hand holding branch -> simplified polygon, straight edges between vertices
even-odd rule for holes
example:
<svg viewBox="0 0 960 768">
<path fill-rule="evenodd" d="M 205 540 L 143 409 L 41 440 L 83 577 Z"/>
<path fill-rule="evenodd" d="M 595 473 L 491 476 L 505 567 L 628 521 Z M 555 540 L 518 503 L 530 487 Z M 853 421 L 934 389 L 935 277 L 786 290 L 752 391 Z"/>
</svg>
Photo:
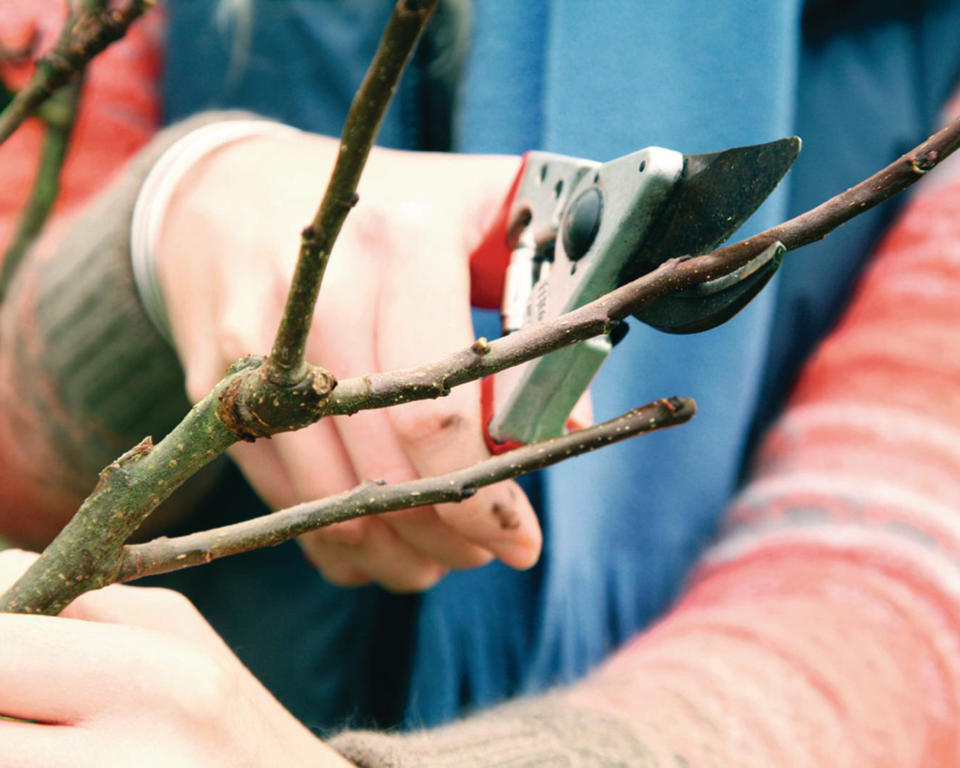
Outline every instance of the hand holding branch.
<svg viewBox="0 0 960 768">
<path fill-rule="evenodd" d="M 344 140 L 324 202 L 303 236 L 299 260 L 280 330 L 268 359 L 248 358 L 237 363 L 174 431 L 154 447 L 146 441 L 103 471 L 101 482 L 60 537 L 2 600 L 7 611 L 56 613 L 78 595 L 135 573 L 147 550 L 123 549 L 128 535 L 184 480 L 235 442 L 297 429 L 325 417 L 448 395 L 450 389 L 565 346 L 609 331 L 613 324 L 666 294 L 730 273 L 778 240 L 789 250 L 819 238 L 853 216 L 906 187 L 952 152 L 960 142 L 960 124 L 956 121 L 880 173 L 804 215 L 754 237 L 704 256 L 673 260 L 637 280 L 568 315 L 487 344 L 474 344 L 429 363 L 345 380 L 336 385 L 324 370 L 304 363 L 307 330 L 332 244 L 355 198 L 357 179 L 397 76 L 434 4 L 400 1 L 366 85 L 348 117 Z M 168 557 L 192 562 L 246 547 L 248 542 L 272 543 L 293 530 L 297 533 L 335 518 L 405 506 L 422 487 L 407 487 L 395 492 L 380 490 L 366 509 L 358 503 L 365 490 L 320 505 L 325 514 L 281 513 L 239 533 L 218 551 L 215 532 L 205 541 L 181 542 L 183 549 L 149 549 L 156 568 L 169 568 Z M 564 451 L 587 449 L 603 430 L 564 437 Z M 489 465 L 474 470 L 483 476 Z M 533 452 L 549 448 L 531 445 Z"/>
</svg>

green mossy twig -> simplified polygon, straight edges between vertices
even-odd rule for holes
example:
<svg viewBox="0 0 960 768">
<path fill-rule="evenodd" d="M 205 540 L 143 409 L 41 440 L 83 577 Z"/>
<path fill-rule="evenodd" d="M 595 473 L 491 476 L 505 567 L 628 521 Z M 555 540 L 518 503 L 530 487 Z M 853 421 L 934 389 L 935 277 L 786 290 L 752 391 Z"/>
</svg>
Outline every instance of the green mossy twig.
<svg viewBox="0 0 960 768">
<path fill-rule="evenodd" d="M 70 17 L 54 47 L 38 61 L 33 77 L 16 95 L 0 115 L 0 145 L 55 92 L 75 75 L 83 71 L 89 61 L 112 43 L 122 38 L 131 24 L 153 5 L 152 0 L 130 0 L 118 9 L 107 9 L 98 2 L 88 3 Z"/>
<path fill-rule="evenodd" d="M 205 398 L 196 405 L 176 428 L 155 446 L 149 437 L 102 470 L 96 487 L 71 520 L 44 552 L 0 600 L 0 611 L 56 615 L 83 592 L 105 586 L 115 581 L 122 560 L 123 544 L 154 509 L 188 478 L 219 455 L 238 439 L 217 417 L 221 393 L 235 377 L 244 375 L 244 371 L 231 373 Z"/>
<path fill-rule="evenodd" d="M 73 82 L 63 87 L 41 106 L 39 111 L 45 125 L 45 134 L 41 147 L 39 164 L 29 198 L 18 220 L 15 231 L 3 257 L 0 272 L 0 302 L 2 302 L 12 279 L 25 253 L 41 231 L 56 201 L 60 187 L 60 177 L 67 154 L 82 87 L 82 77 L 78 75 Z"/>
<path fill-rule="evenodd" d="M 121 565 L 124 544 L 150 514 L 183 483 L 237 441 L 297 429 L 315 421 L 333 387 L 333 379 L 317 369 L 305 379 L 307 385 L 281 388 L 267 382 L 262 358 L 253 357 L 241 359 L 202 401 L 156 446 L 149 437 L 102 470 L 98 484 L 55 540 L 0 600 L 0 611 L 55 615 L 82 593 L 116 582 Z M 280 427 L 267 423 L 270 418 L 289 418 Z"/>
</svg>

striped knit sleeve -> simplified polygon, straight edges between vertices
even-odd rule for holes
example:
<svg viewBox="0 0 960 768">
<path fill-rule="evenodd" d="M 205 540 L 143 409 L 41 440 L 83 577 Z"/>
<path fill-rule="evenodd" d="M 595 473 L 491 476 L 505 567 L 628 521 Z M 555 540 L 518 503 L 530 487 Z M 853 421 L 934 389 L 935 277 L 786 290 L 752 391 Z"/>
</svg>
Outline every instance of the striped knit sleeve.
<svg viewBox="0 0 960 768">
<path fill-rule="evenodd" d="M 732 505 L 723 536 L 705 559 L 684 599 L 666 619 L 620 654 L 593 680 L 595 706 L 607 706 L 618 681 L 632 680 L 627 698 L 654 723 L 670 748 L 693 764 L 737 765 L 960 766 L 960 410 L 960 159 L 952 159 L 926 179 L 878 248 L 841 323 L 806 364 L 787 409 L 761 446 L 752 479 Z"/>
<path fill-rule="evenodd" d="M 10 542 L 36 549 L 45 546 L 95 484 L 99 470 L 147 434 L 159 440 L 189 409 L 180 363 L 173 348 L 159 334 L 145 312 L 135 288 L 130 259 L 130 222 L 140 186 L 159 157 L 183 136 L 211 122 L 250 117 L 246 112 L 205 112 L 162 130 L 110 179 L 110 183 L 90 200 L 51 222 L 45 234 L 24 260 L 0 309 L 0 534 Z M 196 476 L 159 514 L 177 516 L 189 512 L 195 498 L 212 480 L 211 472 Z"/>
<path fill-rule="evenodd" d="M 542 698 L 515 703 L 437 731 L 402 736 L 345 734 L 335 743 L 362 766 L 578 765 L 583 766 L 831 766 L 881 768 L 960 765 L 960 410 L 960 161 L 957 157 L 926 178 L 876 253 L 842 322 L 807 364 L 787 410 L 763 443 L 752 479 L 734 502 L 723 535 L 705 559 L 675 610 L 616 654 L 583 683 Z"/>
</svg>

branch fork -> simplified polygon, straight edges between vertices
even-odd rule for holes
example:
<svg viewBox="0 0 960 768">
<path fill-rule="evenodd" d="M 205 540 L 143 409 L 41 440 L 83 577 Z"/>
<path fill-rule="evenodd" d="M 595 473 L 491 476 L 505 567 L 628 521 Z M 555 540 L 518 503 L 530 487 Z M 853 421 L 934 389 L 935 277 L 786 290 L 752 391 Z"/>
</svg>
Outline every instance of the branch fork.
<svg viewBox="0 0 960 768">
<path fill-rule="evenodd" d="M 468 347 L 419 368 L 370 375 L 337 383 L 331 374 L 304 361 L 305 342 L 326 264 L 342 223 L 356 200 L 357 182 L 396 82 L 437 0 L 400 0 L 346 121 L 338 159 L 318 211 L 302 236 L 300 256 L 272 351 L 268 357 L 241 359 L 175 429 L 155 446 L 146 440 L 105 469 L 99 484 L 60 535 L 0 601 L 0 610 L 55 614 L 84 592 L 116 581 L 207 562 L 218 557 L 276 543 L 326 524 L 362 515 L 462 498 L 480 485 L 498 481 L 630 435 L 687 421 L 695 412 L 692 400 L 664 399 L 596 427 L 518 449 L 454 473 L 395 486 L 367 485 L 346 494 L 306 504 L 223 529 L 127 547 L 124 543 L 150 513 L 186 479 L 239 440 L 252 440 L 310 424 L 322 417 L 443 396 L 452 388 L 605 332 L 622 319 L 663 296 L 732 272 L 778 240 L 788 251 L 818 239 L 846 221 L 909 186 L 960 145 L 959 119 L 874 176 L 806 213 L 758 235 L 703 256 L 666 262 L 652 272 L 569 314 L 489 343 L 481 338 Z M 59 50 L 0 116 L 0 142 L 34 109 L 61 75 L 64 60 L 75 65 L 97 47 L 89 42 L 64 53 Z M 113 17 L 118 25 L 140 14 L 147 3 L 131 0 Z M 112 28 L 102 27 L 92 39 L 104 48 Z"/>
<path fill-rule="evenodd" d="M 230 382 L 218 394 L 217 417 L 238 439 L 249 442 L 281 432 L 300 429 L 314 423 L 324 415 L 336 382 L 335 378 L 322 367 L 302 364 L 299 377 L 291 382 L 276 374 L 275 370 L 265 358 L 252 356 L 243 359 L 230 368 Z"/>
</svg>

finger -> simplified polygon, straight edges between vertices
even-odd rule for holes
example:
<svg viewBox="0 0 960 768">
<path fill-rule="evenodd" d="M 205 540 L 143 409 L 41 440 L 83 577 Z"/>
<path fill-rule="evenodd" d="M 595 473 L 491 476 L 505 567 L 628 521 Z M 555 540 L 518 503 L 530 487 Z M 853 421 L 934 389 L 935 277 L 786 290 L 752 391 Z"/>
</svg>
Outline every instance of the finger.
<svg viewBox="0 0 960 768">
<path fill-rule="evenodd" d="M 199 366 L 204 375 L 213 375 L 213 380 L 198 381 L 200 374 L 188 377 L 188 387 L 194 387 L 204 394 L 221 378 L 228 365 L 247 355 L 268 353 L 271 340 L 272 330 L 279 306 L 273 285 L 275 281 L 255 270 L 227 268 L 221 278 L 225 293 L 219 308 L 216 321 L 217 361 L 215 368 Z M 261 440 L 254 443 L 240 443 L 230 448 L 229 453 L 250 483 L 264 501 L 273 508 L 282 508 L 299 502 L 292 480 L 273 441 Z"/>
<path fill-rule="evenodd" d="M 115 584 L 105 588 L 85 593 L 76 599 L 61 612 L 60 617 L 88 621 L 130 625 L 187 638 L 212 649 L 222 647 L 222 642 L 193 604 L 181 594 L 170 589 L 139 587 Z M 15 549 L 8 549 L 0 553 L 0 593 L 6 590 L 40 555 Z"/>
<path fill-rule="evenodd" d="M 346 584 L 362 582 L 362 578 L 374 580 L 395 591 L 415 591 L 431 586 L 443 575 L 444 569 L 397 536 L 383 521 L 371 517 L 344 522 L 318 531 L 305 540 L 304 546 L 315 561 L 337 558 L 326 562 L 321 570 L 335 583 Z M 278 451 L 289 472 L 298 496 L 303 499 L 321 498 L 357 485 L 357 481 L 342 446 L 331 432 L 332 422 L 323 421 L 307 429 L 274 437 Z M 322 548 L 310 545 L 319 539 L 329 546 Z"/>
<path fill-rule="evenodd" d="M 469 308 L 468 274 L 465 261 L 458 263 L 453 239 L 428 236 L 417 248 L 387 262 L 377 328 L 377 355 L 381 370 L 418 364 L 469 344 L 473 337 Z M 488 457 L 481 430 L 479 383 L 473 383 L 454 389 L 450 396 L 434 401 L 418 401 L 387 410 L 406 455 L 420 476 L 429 476 L 476 463 Z M 506 563 L 517 568 L 531 567 L 538 557 L 541 540 L 539 526 L 530 503 L 516 484 L 509 482 L 481 489 L 474 497 L 458 505 L 441 505 L 436 508 L 441 519 L 472 543 L 489 550 Z M 438 260 L 435 253 L 450 253 L 450 259 Z M 421 329 L 416 337 L 408 329 Z M 401 328 L 407 335 L 396 333 Z"/>
<path fill-rule="evenodd" d="M 355 487 L 359 483 L 332 421 L 326 419 L 304 429 L 275 435 L 271 440 L 277 456 L 284 467 L 298 502 L 320 499 Z"/>
<path fill-rule="evenodd" d="M 364 523 L 361 534 L 349 540 L 342 538 L 333 540 L 328 537 L 322 538 L 323 542 L 351 568 L 377 582 L 387 589 L 396 592 L 417 592 L 430 588 L 446 574 L 446 569 L 432 559 L 419 552 L 398 536 L 389 525 L 376 518 L 367 518 L 362 521 L 350 521 Z M 344 583 L 337 574 L 348 573 L 342 566 L 330 561 L 337 571 L 330 570 L 335 583 Z M 325 572 L 331 568 L 326 565 L 320 569 Z"/>
<path fill-rule="evenodd" d="M 4 745 L 0 751 L 0 768 L 82 768 L 95 765 L 91 756 L 90 736 L 81 730 L 68 726 L 0 720 L 0 744 Z"/>
<path fill-rule="evenodd" d="M 458 504 L 442 504 L 435 507 L 439 518 L 469 541 L 488 550 L 508 565 L 517 568 L 528 568 L 536 562 L 541 544 L 539 525 L 532 507 L 519 486 L 512 480 L 480 489 L 472 498 Z M 467 386 L 463 392 L 451 395 L 442 412 L 418 403 L 398 407 L 393 415 L 393 423 L 421 475 L 429 476 L 472 465 L 489 457 L 480 433 L 480 419 L 469 414 L 475 405 L 470 397 L 476 388 Z"/>
<path fill-rule="evenodd" d="M 219 643 L 219 639 L 199 612 L 187 598 L 175 591 L 160 588 L 133 587 L 125 585 L 115 584 L 105 588 L 85 593 L 76 599 L 61 612 L 59 617 L 106 623 L 124 624 L 181 636 L 207 645 L 212 637 Z M 0 593 L 4 592 L 40 555 L 15 549 L 8 549 L 0 553 Z"/>
<path fill-rule="evenodd" d="M 142 587 L 114 584 L 103 589 L 86 593 L 78 598 L 61 613 L 61 617 L 93 622 L 129 625 L 188 640 L 211 651 L 222 652 L 225 648 L 224 643 L 188 598 L 178 592 L 164 588 Z"/>
<path fill-rule="evenodd" d="M 279 454 L 274 440 L 260 440 L 254 443 L 239 443 L 231 447 L 227 452 L 237 464 L 248 481 L 267 505 L 273 509 L 281 509 L 299 503 L 302 499 L 298 497 L 289 473 Z"/>
<path fill-rule="evenodd" d="M 368 411 L 337 421 L 338 430 L 356 471 L 362 478 L 396 483 L 418 478 L 418 474 L 409 460 L 389 418 L 384 411 Z M 433 506 L 384 514 L 380 518 L 389 524 L 402 539 L 421 552 L 448 568 L 459 569 L 478 567 L 489 562 L 493 555 L 490 551 L 469 542 L 442 520 Z"/>
<path fill-rule="evenodd" d="M 182 255 L 188 253 L 215 254 L 217 245 L 209 228 L 198 221 L 194 227 L 164 227 L 157 265 L 158 277 L 163 288 L 164 300 L 176 349 L 186 375 L 187 393 L 193 403 L 201 399 L 222 375 L 221 360 L 216 342 L 216 319 L 221 293 L 214 279 L 198 279 L 182 267 Z M 208 261 L 200 263 L 199 268 L 204 274 L 216 274 L 217 267 Z M 182 216 L 193 217 L 189 211 L 184 211 Z"/>
<path fill-rule="evenodd" d="M 37 553 L 12 548 L 0 551 L 0 594 L 5 593 L 20 577 L 38 557 Z"/>
<path fill-rule="evenodd" d="M 275 282 L 281 278 L 273 272 L 264 273 L 253 269 L 240 269 L 226 263 L 221 281 L 225 289 L 216 319 L 217 339 L 220 355 L 219 359 L 220 365 L 225 367 L 244 357 L 251 355 L 267 355 L 270 350 L 274 330 L 278 324 L 282 303 L 275 295 Z"/>
<path fill-rule="evenodd" d="M 416 479 L 418 475 L 412 464 L 403 452 L 403 448 L 390 420 L 384 411 L 368 411 L 334 421 L 356 473 L 365 480 L 382 480 L 393 483 Z M 406 510 L 381 515 L 380 519 L 388 523 L 402 539 L 419 551 L 448 568 L 459 569 L 479 567 L 490 561 L 493 553 L 467 541 L 441 519 L 433 506 L 418 509 Z"/>
<path fill-rule="evenodd" d="M 277 455 L 289 478 L 297 503 L 329 497 L 357 486 L 359 482 L 333 423 L 328 419 L 296 432 L 278 434 L 272 439 Z M 329 542 L 340 541 L 352 544 L 362 536 L 367 524 L 366 520 L 358 519 L 332 525 L 314 533 Z"/>
<path fill-rule="evenodd" d="M 356 486 L 358 481 L 331 420 L 324 420 L 304 430 L 274 436 L 273 441 L 276 453 L 290 480 L 296 503 L 330 496 Z M 344 586 L 364 584 L 375 578 L 357 559 L 362 551 L 357 544 L 364 539 L 372 523 L 364 518 L 337 524 L 306 534 L 300 538 L 303 549 L 309 560 L 333 583 Z M 379 556 L 392 557 L 392 553 L 384 552 Z"/>
<path fill-rule="evenodd" d="M 337 548 L 325 541 L 322 532 L 316 531 L 300 537 L 299 541 L 307 558 L 322 575 L 328 581 L 339 586 L 349 587 L 365 585 L 372 581 L 370 576 L 349 564 Z"/>
<path fill-rule="evenodd" d="M 371 257 L 372 249 L 386 247 L 383 232 L 360 230 L 351 233 L 348 242 L 350 258 L 356 251 L 359 264 L 354 261 L 354 270 L 343 267 L 331 273 L 326 298 L 322 297 L 317 319 L 307 345 L 308 358 L 321 360 L 339 377 L 359 375 L 376 370 L 374 339 L 380 287 L 378 281 L 357 279 L 359 273 L 376 274 L 377 267 L 382 269 L 382 260 Z M 393 482 L 415 479 L 418 475 L 396 436 L 388 416 L 381 409 L 333 419 L 355 477 L 359 480 L 382 480 Z M 448 568 L 470 568 L 485 564 L 493 557 L 488 551 L 471 544 L 441 521 L 432 507 L 382 517 L 401 539 L 423 554 Z M 348 290 L 350 281 L 356 284 L 357 299 L 348 303 L 335 300 L 338 295 Z M 371 227 L 378 227 L 375 216 Z"/>
<path fill-rule="evenodd" d="M 580 397 L 572 410 L 567 422 L 568 429 L 576 430 L 586 428 L 594 423 L 594 416 L 591 396 L 588 389 Z"/>
<path fill-rule="evenodd" d="M 187 391 L 194 403 L 205 396 L 224 375 L 229 365 L 248 355 L 265 355 L 269 352 L 273 333 L 277 325 L 283 303 L 283 295 L 277 296 L 277 283 L 289 284 L 288 278 L 280 272 L 276 257 L 270 257 L 268 249 L 263 248 L 265 265 L 247 265 L 223 258 L 213 267 L 219 271 L 213 283 L 214 295 L 195 295 L 197 281 L 187 283 L 181 290 L 192 303 L 202 304 L 204 309 L 190 308 L 179 310 L 182 325 L 193 323 L 192 327 L 183 327 L 176 337 L 186 375 Z M 209 280 L 201 286 L 206 293 L 210 291 Z M 183 303 L 184 297 L 180 294 L 175 300 Z"/>
<path fill-rule="evenodd" d="M 490 562 L 494 557 L 493 553 L 486 549 L 466 541 L 462 535 L 448 525 L 440 516 L 435 507 L 425 507 L 382 514 L 379 518 L 387 524 L 405 541 L 419 551 L 446 568 L 456 570 L 470 569 L 480 567 Z"/>
<path fill-rule="evenodd" d="M 74 723 L 123 707 L 138 692 L 156 686 L 163 690 L 169 687 L 161 670 L 183 670 L 184 656 L 173 651 L 176 645 L 158 642 L 159 635 L 136 627 L 103 624 L 56 617 L 2 614 L 0 618 L 0 634 L 5 642 L 0 657 L 0 714 L 49 723 Z"/>
</svg>

